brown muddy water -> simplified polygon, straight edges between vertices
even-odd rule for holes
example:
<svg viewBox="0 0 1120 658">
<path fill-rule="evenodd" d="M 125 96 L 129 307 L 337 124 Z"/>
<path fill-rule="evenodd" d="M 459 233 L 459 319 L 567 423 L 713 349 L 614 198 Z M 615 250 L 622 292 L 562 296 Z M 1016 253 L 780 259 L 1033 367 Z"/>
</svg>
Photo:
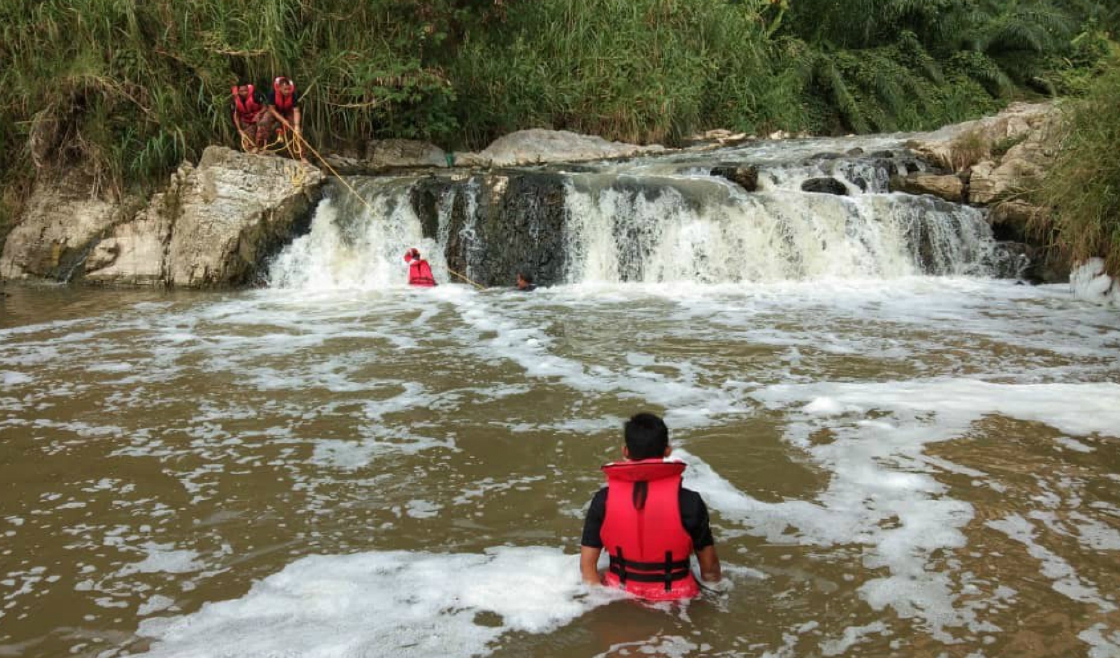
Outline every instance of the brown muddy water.
<svg viewBox="0 0 1120 658">
<path fill-rule="evenodd" d="M 526 294 L 465 289 L 184 294 L 8 287 L 0 305 L 0 656 L 560 656 L 1120 656 L 1120 315 L 1075 301 L 1065 289 L 966 279 L 907 278 L 894 280 L 736 286 L 567 286 Z M 576 557 L 583 512 L 602 480 L 597 467 L 618 455 L 622 419 L 642 409 L 665 414 L 678 454 L 689 463 L 685 484 L 701 492 L 710 508 L 727 584 L 686 605 L 645 606 L 580 587 Z"/>
</svg>

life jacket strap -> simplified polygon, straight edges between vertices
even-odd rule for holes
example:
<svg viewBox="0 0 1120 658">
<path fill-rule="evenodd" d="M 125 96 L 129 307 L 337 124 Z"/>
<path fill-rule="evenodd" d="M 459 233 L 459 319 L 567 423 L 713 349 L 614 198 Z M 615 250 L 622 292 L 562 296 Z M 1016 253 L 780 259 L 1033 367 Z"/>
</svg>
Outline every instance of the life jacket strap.
<svg viewBox="0 0 1120 658">
<path fill-rule="evenodd" d="M 666 561 L 654 563 L 630 561 L 623 558 L 621 547 L 616 547 L 617 556 L 613 554 L 610 558 L 609 571 L 617 575 L 622 586 L 629 580 L 644 583 L 664 583 L 665 591 L 671 591 L 673 583 L 687 578 L 691 575 L 689 559 L 673 561 L 671 551 L 666 551 Z"/>
</svg>

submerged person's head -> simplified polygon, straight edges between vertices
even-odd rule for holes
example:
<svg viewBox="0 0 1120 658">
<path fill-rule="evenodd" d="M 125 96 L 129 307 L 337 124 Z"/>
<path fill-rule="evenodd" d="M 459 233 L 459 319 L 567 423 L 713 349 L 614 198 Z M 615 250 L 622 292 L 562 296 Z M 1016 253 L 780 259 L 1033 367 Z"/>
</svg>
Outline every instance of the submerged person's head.
<svg viewBox="0 0 1120 658">
<path fill-rule="evenodd" d="M 533 285 L 533 277 L 531 274 L 524 272 L 517 272 L 517 282 L 516 284 L 519 289 L 524 289 L 529 287 Z"/>
<path fill-rule="evenodd" d="M 421 254 L 417 248 L 411 248 L 406 251 L 404 258 L 405 262 L 410 262 L 414 260 L 421 260 Z"/>
<path fill-rule="evenodd" d="M 624 425 L 625 455 L 628 459 L 637 460 L 667 457 L 670 452 L 667 427 L 661 418 L 651 413 L 639 413 L 630 418 Z"/>
</svg>

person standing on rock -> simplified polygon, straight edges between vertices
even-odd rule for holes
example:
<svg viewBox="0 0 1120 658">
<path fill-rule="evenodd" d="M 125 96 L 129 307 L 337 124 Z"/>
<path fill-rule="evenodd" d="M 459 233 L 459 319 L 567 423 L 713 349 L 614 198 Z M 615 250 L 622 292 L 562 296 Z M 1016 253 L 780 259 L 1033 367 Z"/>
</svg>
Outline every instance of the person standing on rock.
<svg viewBox="0 0 1120 658">
<path fill-rule="evenodd" d="M 232 87 L 232 100 L 231 107 L 233 122 L 239 134 L 242 149 L 249 153 L 256 153 L 262 150 L 267 143 L 267 130 L 262 130 L 260 124 L 264 116 L 268 114 L 268 106 L 264 95 L 255 90 L 254 85 L 243 83 Z"/>
<path fill-rule="evenodd" d="M 297 90 L 293 81 L 286 77 L 281 76 L 274 79 L 272 91 L 268 94 L 268 113 L 261 122 L 266 134 L 270 134 L 278 126 L 282 132 L 291 130 L 290 140 L 288 146 L 290 152 L 302 162 L 306 162 L 303 152 L 300 101 L 302 97 Z"/>
<path fill-rule="evenodd" d="M 430 266 L 426 260 L 422 259 L 419 250 L 415 248 L 410 248 L 406 253 L 404 257 L 405 262 L 409 264 L 409 285 L 423 287 L 435 287 L 437 284 L 434 279 Z"/>
<path fill-rule="evenodd" d="M 685 463 L 669 458 L 671 451 L 667 428 L 661 417 L 648 413 L 638 413 L 624 424 L 623 461 L 603 465 L 608 484 L 594 496 L 587 512 L 581 543 L 580 567 L 582 580 L 589 585 L 605 585 L 622 589 L 640 598 L 651 600 L 671 600 L 692 598 L 700 594 L 699 583 L 691 571 L 690 558 L 694 552 L 699 565 L 701 581 L 714 585 L 722 580 L 721 565 L 715 548 L 707 509 L 699 494 L 681 486 Z M 610 557 L 610 565 L 605 574 L 599 575 L 597 562 L 605 547 Z"/>
</svg>

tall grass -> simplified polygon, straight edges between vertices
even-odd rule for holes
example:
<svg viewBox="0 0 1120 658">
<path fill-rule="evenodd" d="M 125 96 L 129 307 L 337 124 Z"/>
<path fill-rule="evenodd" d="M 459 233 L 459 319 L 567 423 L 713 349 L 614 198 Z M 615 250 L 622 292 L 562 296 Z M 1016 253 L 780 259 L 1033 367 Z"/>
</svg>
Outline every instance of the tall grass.
<svg viewBox="0 0 1120 658">
<path fill-rule="evenodd" d="M 1105 257 L 1108 271 L 1114 275 L 1120 275 L 1120 160 L 1117 156 L 1120 136 L 1120 62 L 1095 82 L 1087 96 L 1066 107 L 1065 133 L 1056 163 L 1050 170 L 1038 195 L 1040 200 L 1054 211 L 1036 221 L 1034 228 L 1076 262 L 1093 257 Z"/>
<path fill-rule="evenodd" d="M 429 139 L 449 148 L 479 148 L 504 132 L 535 126 L 563 128 L 630 141 L 675 143 L 693 131 L 719 126 L 756 133 L 776 129 L 840 132 L 923 128 L 988 112 L 1015 95 L 1076 87 L 1097 56 L 1092 48 L 1076 46 L 1075 26 L 1103 36 L 1120 17 L 1108 3 L 1083 0 L 502 0 L 0 0 L 0 190 L 0 228 L 13 214 L 35 170 L 80 161 L 115 195 L 161 180 L 185 158 L 195 158 L 211 142 L 234 144 L 228 108 L 230 86 L 243 79 L 267 86 L 274 75 L 289 75 L 305 93 L 305 134 L 321 148 L 356 148 L 373 136 Z"/>
</svg>

